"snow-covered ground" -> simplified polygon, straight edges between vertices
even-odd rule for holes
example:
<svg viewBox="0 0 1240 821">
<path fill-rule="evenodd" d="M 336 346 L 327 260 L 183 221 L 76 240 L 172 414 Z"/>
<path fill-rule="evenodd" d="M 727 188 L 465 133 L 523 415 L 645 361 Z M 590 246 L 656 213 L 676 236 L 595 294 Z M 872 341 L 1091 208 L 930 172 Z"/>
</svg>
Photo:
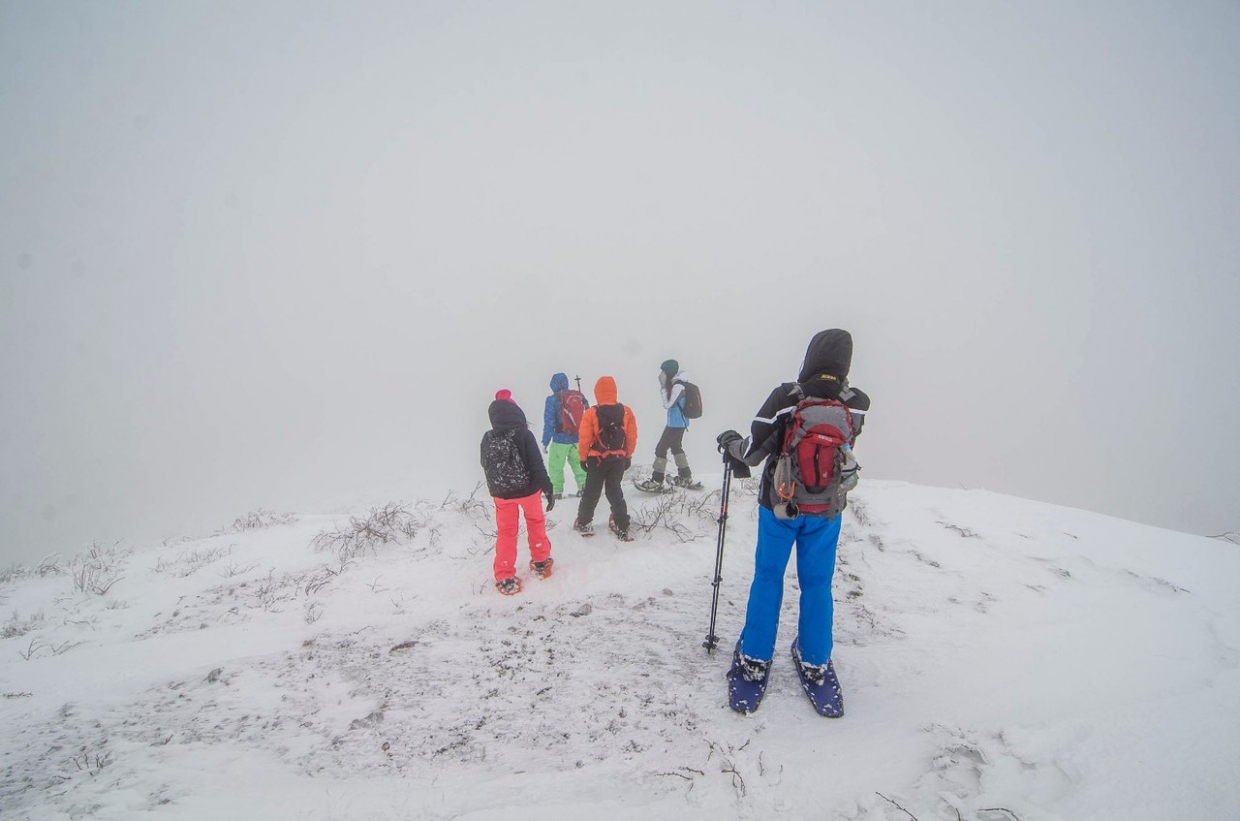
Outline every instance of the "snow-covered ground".
<svg viewBox="0 0 1240 821">
<path fill-rule="evenodd" d="M 800 691 L 787 652 L 797 602 L 792 568 L 771 688 L 759 712 L 746 718 L 727 709 L 724 675 L 744 611 L 756 523 L 752 484 L 734 483 L 719 612 L 720 650 L 706 653 L 719 491 L 647 497 L 629 488 L 638 539 L 625 545 L 604 534 L 586 541 L 569 530 L 575 500 L 564 500 L 551 514 L 556 575 L 509 599 L 496 594 L 490 578 L 493 511 L 483 489 L 330 515 L 254 513 L 213 535 L 142 547 L 108 546 L 0 574 L 0 727 L 0 819 L 203 819 L 768 818 L 998 821 L 1224 819 L 1240 815 L 1240 546 L 979 491 L 947 490 L 869 480 L 855 492 L 845 520 L 836 581 L 836 660 L 848 714 L 838 721 L 818 717 Z"/>
</svg>

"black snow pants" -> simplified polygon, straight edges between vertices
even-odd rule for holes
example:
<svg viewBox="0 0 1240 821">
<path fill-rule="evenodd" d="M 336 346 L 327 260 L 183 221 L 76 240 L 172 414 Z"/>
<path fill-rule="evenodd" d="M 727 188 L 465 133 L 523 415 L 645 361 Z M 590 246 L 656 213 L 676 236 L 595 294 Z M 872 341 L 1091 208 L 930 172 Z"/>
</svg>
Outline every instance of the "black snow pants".
<svg viewBox="0 0 1240 821">
<path fill-rule="evenodd" d="M 628 530 L 630 523 L 630 519 L 622 486 L 623 475 L 626 469 L 626 459 L 619 457 L 613 457 L 587 469 L 586 483 L 580 500 L 577 518 L 578 523 L 583 524 L 592 522 L 596 507 L 604 490 L 616 525 L 620 530 Z"/>
</svg>

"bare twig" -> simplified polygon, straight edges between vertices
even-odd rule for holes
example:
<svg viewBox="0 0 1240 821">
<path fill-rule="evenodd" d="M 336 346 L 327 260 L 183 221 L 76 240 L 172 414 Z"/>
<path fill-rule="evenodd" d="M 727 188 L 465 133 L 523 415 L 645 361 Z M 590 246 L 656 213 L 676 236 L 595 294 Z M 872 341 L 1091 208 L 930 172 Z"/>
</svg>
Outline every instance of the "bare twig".
<svg viewBox="0 0 1240 821">
<path fill-rule="evenodd" d="M 907 815 L 914 821 L 918 821 L 917 817 L 895 801 L 881 793 L 876 792 L 876 795 L 888 802 Z"/>
<path fill-rule="evenodd" d="M 1002 807 L 996 807 L 994 808 L 981 808 L 976 811 L 979 812 L 1001 812 L 1006 814 L 1016 821 L 1021 821 L 1018 815 L 1010 809 Z"/>
<path fill-rule="evenodd" d="M 84 749 L 79 756 L 73 756 L 72 760 L 77 767 L 79 771 L 87 772 L 92 778 L 96 777 L 100 772 L 112 762 L 112 755 L 110 751 L 106 751 L 102 753 L 91 754 Z"/>
<path fill-rule="evenodd" d="M 25 652 L 19 650 L 19 654 L 24 660 L 28 661 L 31 660 L 40 649 L 46 645 L 39 638 L 35 638 L 30 641 L 29 646 Z"/>
</svg>

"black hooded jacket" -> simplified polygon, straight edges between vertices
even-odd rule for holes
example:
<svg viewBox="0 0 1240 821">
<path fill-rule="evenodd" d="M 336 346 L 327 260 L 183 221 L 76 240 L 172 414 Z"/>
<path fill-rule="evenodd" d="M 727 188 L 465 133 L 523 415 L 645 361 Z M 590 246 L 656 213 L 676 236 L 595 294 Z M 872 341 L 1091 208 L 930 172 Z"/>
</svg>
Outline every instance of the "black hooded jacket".
<svg viewBox="0 0 1240 821">
<path fill-rule="evenodd" d="M 803 396 L 841 401 L 851 410 L 854 426 L 854 441 L 861 431 L 871 399 L 863 392 L 847 384 L 853 349 L 852 337 L 847 330 L 831 329 L 817 333 L 809 345 L 796 383 L 784 383 L 771 392 L 751 423 L 751 434 L 743 454 L 732 454 L 750 465 L 756 465 L 765 459 L 759 503 L 766 508 L 771 508 L 771 482 L 776 460 L 792 410 Z"/>
<path fill-rule="evenodd" d="M 506 493 L 495 492 L 494 477 L 487 473 L 488 490 L 493 497 L 511 499 L 524 498 L 539 492 L 552 494 L 552 486 L 536 439 L 530 429 L 523 411 L 513 402 L 506 400 L 494 400 L 489 407 L 488 413 L 493 429 L 484 433 L 480 446 L 480 459 L 485 473 L 487 469 L 487 458 L 488 444 L 492 437 L 505 434 L 515 429 L 515 442 L 518 453 L 525 465 L 529 475 L 529 483 L 522 490 Z"/>
</svg>

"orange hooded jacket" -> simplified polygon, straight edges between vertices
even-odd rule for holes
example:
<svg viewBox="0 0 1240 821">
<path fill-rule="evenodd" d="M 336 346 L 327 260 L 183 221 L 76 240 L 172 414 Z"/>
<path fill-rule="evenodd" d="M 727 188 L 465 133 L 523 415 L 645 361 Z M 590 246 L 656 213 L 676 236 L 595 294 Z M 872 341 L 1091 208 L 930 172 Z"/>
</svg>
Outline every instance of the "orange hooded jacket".
<svg viewBox="0 0 1240 821">
<path fill-rule="evenodd" d="M 603 453 L 598 444 L 599 426 L 597 416 L 597 406 L 618 405 L 618 395 L 614 379 L 609 376 L 603 376 L 597 381 L 594 390 L 597 405 L 586 410 L 579 427 L 579 439 L 578 446 L 579 458 L 584 463 L 593 456 L 597 462 L 609 455 L 620 456 L 619 452 Z M 629 407 L 624 406 L 624 429 L 626 441 L 623 457 L 630 460 L 635 452 L 638 433 L 634 415 Z"/>
</svg>

